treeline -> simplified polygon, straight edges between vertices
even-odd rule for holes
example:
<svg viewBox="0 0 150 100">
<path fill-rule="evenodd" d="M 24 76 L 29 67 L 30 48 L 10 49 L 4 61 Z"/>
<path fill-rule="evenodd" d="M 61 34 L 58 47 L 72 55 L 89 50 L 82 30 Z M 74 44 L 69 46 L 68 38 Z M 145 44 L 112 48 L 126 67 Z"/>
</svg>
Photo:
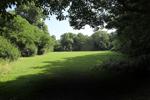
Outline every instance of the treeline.
<svg viewBox="0 0 150 100">
<path fill-rule="evenodd" d="M 21 56 L 26 57 L 37 55 L 40 55 L 50 51 L 53 51 L 54 41 L 55 41 L 53 37 L 49 35 L 47 28 L 48 27 L 44 24 L 44 20 L 45 16 L 42 13 L 41 9 L 37 7 L 36 8 L 34 3 L 29 3 L 31 4 L 23 5 L 22 5 L 11 12 L 14 18 L 8 19 L 0 15 L 0 58 L 5 59 L 11 60 L 15 60 L 19 57 Z"/>
<path fill-rule="evenodd" d="M 113 34 L 109 34 L 105 31 L 98 31 L 94 33 L 90 36 L 85 35 L 81 33 L 76 34 L 72 33 L 65 33 L 61 36 L 60 40 L 56 40 L 54 36 L 50 36 L 48 32 L 48 29 L 44 22 L 45 18 L 47 18 L 47 17 L 43 12 L 41 8 L 37 7 L 36 7 L 34 2 L 33 2 L 18 6 L 14 11 L 9 12 L 13 18 L 5 17 L 1 15 L 0 16 L 0 58 L 5 59 L 11 60 L 15 60 L 21 56 L 24 57 L 28 57 L 36 55 L 41 55 L 54 50 L 55 51 L 85 51 L 104 50 L 108 50 L 113 49 L 114 45 L 113 44 L 114 40 L 114 36 Z"/>
<path fill-rule="evenodd" d="M 81 51 L 102 50 L 109 50 L 113 48 L 112 39 L 113 35 L 109 34 L 105 31 L 98 31 L 94 33 L 90 36 L 85 35 L 81 33 L 76 34 L 72 33 L 65 33 L 62 35 L 60 40 L 56 40 L 54 36 L 50 36 L 48 32 L 48 29 L 44 22 L 44 21 L 47 16 L 44 15 L 42 9 L 38 7 L 36 7 L 34 2 L 23 5 L 18 6 L 20 7 L 15 8 L 15 10 L 10 12 L 11 16 L 13 16 L 13 18 L 7 19 L 10 17 L 4 17 L 0 14 L 0 58 L 11 60 L 9 61 L 15 60 L 21 56 L 24 57 L 28 57 L 36 55 L 41 55 L 48 52 L 53 51 Z"/>
<path fill-rule="evenodd" d="M 53 51 L 84 51 L 105 50 L 109 50 L 113 48 L 113 39 L 114 35 L 110 34 L 105 31 L 98 31 L 94 33 L 90 36 L 85 35 L 81 33 L 76 34 L 72 33 L 65 33 L 61 36 L 60 40 L 56 40 L 54 36 L 50 36 L 48 32 L 48 29 L 44 22 L 45 18 L 49 17 L 47 16 L 43 13 L 43 12 L 42 8 L 36 7 L 34 2 L 30 2 L 32 3 L 23 4 L 18 7 L 13 11 L 9 12 L 11 17 L 13 17 L 14 18 L 5 17 L 1 15 L 0 16 L 0 58 L 5 59 L 11 60 L 15 60 L 20 56 L 24 57 L 28 57 L 36 55 L 41 55 L 48 52 Z"/>
<path fill-rule="evenodd" d="M 105 31 L 98 31 L 94 33 L 90 36 L 85 35 L 81 33 L 76 34 L 72 33 L 65 33 L 62 35 L 61 36 L 60 40 L 57 40 L 56 44 L 54 48 L 55 51 L 87 51 L 102 50 L 109 50 L 113 48 L 113 42 L 114 34 L 110 34 Z"/>
</svg>

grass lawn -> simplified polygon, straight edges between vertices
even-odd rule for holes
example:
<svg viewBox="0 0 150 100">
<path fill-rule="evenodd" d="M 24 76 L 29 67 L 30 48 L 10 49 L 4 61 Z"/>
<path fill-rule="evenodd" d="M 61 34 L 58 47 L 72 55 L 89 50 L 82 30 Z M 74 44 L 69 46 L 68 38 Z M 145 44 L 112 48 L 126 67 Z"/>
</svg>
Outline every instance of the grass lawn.
<svg viewBox="0 0 150 100">
<path fill-rule="evenodd" d="M 108 74 L 97 71 L 94 67 L 109 59 L 122 59 L 123 55 L 114 52 L 108 51 L 102 51 L 90 52 L 52 52 L 45 55 L 25 58 L 21 58 L 17 61 L 13 62 L 9 64 L 4 64 L 0 66 L 0 100 L 95 100 L 96 97 L 102 100 L 148 100 L 149 94 L 142 94 L 136 93 L 136 89 L 142 90 L 147 92 L 141 92 L 144 93 L 150 93 L 148 88 L 140 87 L 144 80 L 133 80 L 133 77 L 123 78 L 123 80 L 117 79 L 111 79 Z M 148 83 L 143 86 L 147 86 Z M 138 99 L 136 98 L 138 94 Z"/>
</svg>

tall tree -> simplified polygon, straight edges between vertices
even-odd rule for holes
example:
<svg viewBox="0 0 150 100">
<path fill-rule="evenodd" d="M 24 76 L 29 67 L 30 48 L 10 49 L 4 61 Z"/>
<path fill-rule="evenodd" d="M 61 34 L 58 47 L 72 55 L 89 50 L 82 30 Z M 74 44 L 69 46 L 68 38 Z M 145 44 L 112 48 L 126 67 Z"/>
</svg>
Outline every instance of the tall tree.
<svg viewBox="0 0 150 100">
<path fill-rule="evenodd" d="M 87 43 L 88 37 L 88 36 L 81 34 L 83 33 L 79 33 L 75 36 L 74 41 L 73 47 L 75 51 L 76 50 L 79 51 L 84 50 L 85 44 Z"/>
<path fill-rule="evenodd" d="M 105 50 L 109 49 L 110 45 L 110 41 L 109 34 L 105 31 L 99 31 L 95 32 L 93 35 L 92 33 L 92 37 L 91 35 L 94 46 L 94 50 Z"/>
<path fill-rule="evenodd" d="M 44 15 L 43 13 L 43 9 L 39 7 L 36 7 L 35 3 L 33 2 L 29 2 L 26 4 L 21 5 L 15 9 L 16 14 L 20 15 L 21 16 L 26 19 L 29 23 L 38 27 L 44 31 L 46 33 L 48 33 L 48 29 L 44 22 L 44 20 L 49 16 Z"/>
<path fill-rule="evenodd" d="M 72 51 L 73 50 L 73 46 L 75 34 L 71 33 L 63 33 L 65 34 L 61 35 L 61 43 L 63 50 Z"/>
</svg>

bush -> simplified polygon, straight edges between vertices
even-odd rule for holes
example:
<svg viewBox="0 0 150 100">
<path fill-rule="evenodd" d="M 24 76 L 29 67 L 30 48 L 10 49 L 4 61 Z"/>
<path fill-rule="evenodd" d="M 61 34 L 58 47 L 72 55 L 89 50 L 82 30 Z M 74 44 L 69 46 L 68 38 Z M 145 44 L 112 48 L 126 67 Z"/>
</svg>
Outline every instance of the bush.
<svg viewBox="0 0 150 100">
<path fill-rule="evenodd" d="M 36 42 L 38 49 L 38 55 L 41 55 L 48 52 L 53 51 L 54 48 L 53 47 L 55 43 L 53 42 L 55 42 L 53 38 L 48 35 L 44 34 L 41 34 L 39 37 L 39 39 L 37 43 Z"/>
<path fill-rule="evenodd" d="M 0 36 L 0 58 L 11 61 L 17 60 L 20 56 L 20 54 L 19 50 L 6 39 L 4 37 Z"/>
<path fill-rule="evenodd" d="M 18 47 L 18 48 L 21 52 L 21 55 L 27 57 L 32 56 L 36 54 L 37 54 L 37 50 L 38 52 L 38 54 L 43 54 L 47 52 L 52 51 L 54 43 L 54 39 L 42 30 L 41 30 L 37 27 L 33 25 L 32 25 L 25 19 L 18 15 L 19 16 L 17 16 L 10 20 L 10 22 L 5 24 L 4 26 L 5 26 L 2 30 L 2 32 L 0 34 L 1 35 L 6 38 Z"/>
<path fill-rule="evenodd" d="M 25 57 L 33 56 L 37 54 L 37 46 L 36 48 L 35 44 L 29 44 L 25 46 L 25 47 L 21 52 L 22 56 Z"/>
<path fill-rule="evenodd" d="M 109 60 L 105 62 L 101 63 L 103 64 L 98 65 L 96 69 L 98 69 L 102 71 L 108 71 L 112 73 L 118 74 L 129 73 L 137 73 L 137 74 L 141 73 L 140 75 L 144 74 L 149 73 L 150 69 L 149 64 L 150 66 L 150 55 L 144 55 L 134 58 L 125 59 L 115 60 Z"/>
</svg>

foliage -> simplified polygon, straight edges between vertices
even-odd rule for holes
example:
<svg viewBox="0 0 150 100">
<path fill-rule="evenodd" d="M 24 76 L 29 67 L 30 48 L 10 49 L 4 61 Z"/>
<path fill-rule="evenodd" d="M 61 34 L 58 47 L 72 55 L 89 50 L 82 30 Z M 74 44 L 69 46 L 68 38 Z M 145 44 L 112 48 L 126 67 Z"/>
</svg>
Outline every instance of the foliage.
<svg viewBox="0 0 150 100">
<path fill-rule="evenodd" d="M 39 55 L 46 53 L 50 51 L 53 51 L 53 47 L 55 43 L 55 40 L 53 38 L 46 34 L 42 34 L 39 39 L 38 44 L 37 42 L 38 52 Z"/>
<path fill-rule="evenodd" d="M 48 15 L 49 14 L 53 14 L 57 15 L 57 19 L 62 20 L 68 17 L 70 22 L 70 25 L 77 29 L 79 29 L 83 27 L 88 24 L 92 27 L 103 27 L 105 26 L 110 29 L 114 28 L 116 29 L 120 39 L 119 41 L 122 42 L 121 45 L 126 53 L 132 56 L 138 56 L 146 54 L 149 54 L 150 44 L 149 46 L 150 31 L 149 26 L 150 28 L 149 20 L 150 22 L 149 11 L 149 7 L 150 1 L 148 0 L 96 0 L 66 0 L 60 1 L 54 0 L 50 2 L 47 0 L 41 1 L 43 0 L 36 0 L 35 2 L 36 6 L 40 7 L 42 8 L 44 13 Z M 2 1 L 0 5 L 1 10 L 0 11 L 1 15 L 5 15 L 6 11 L 6 7 L 7 8 L 12 5 L 16 5 L 18 7 L 19 5 L 26 4 L 30 2 L 35 0 L 28 0 L 30 1 L 22 0 L 12 0 L 10 1 Z M 69 13 L 63 13 L 65 9 Z M 125 45 L 125 47 L 123 46 L 122 45 Z"/>
<path fill-rule="evenodd" d="M 112 48 L 111 43 L 110 36 L 107 32 L 103 31 L 98 31 L 96 32 L 90 36 L 84 35 L 81 33 L 76 34 L 72 33 L 64 33 L 61 37 L 60 41 L 57 41 L 57 45 L 55 47 L 56 52 L 57 50 L 60 51 L 64 50 L 65 51 L 84 51 L 99 50 L 107 50 Z"/>
<path fill-rule="evenodd" d="M 83 33 L 79 33 L 75 36 L 74 41 L 73 47 L 75 51 L 79 51 L 86 50 L 84 47 L 84 46 L 87 42 L 89 37 L 82 34 Z"/>
<path fill-rule="evenodd" d="M 0 36 L 0 58 L 7 60 L 13 61 L 18 59 L 19 56 L 20 58 L 20 53 L 18 49 L 6 39 L 4 37 Z"/>
<path fill-rule="evenodd" d="M 110 48 L 110 41 L 108 33 L 104 31 L 99 31 L 95 32 L 94 34 L 92 34 L 91 38 L 92 36 L 92 40 L 94 43 L 93 42 L 94 45 L 94 50 L 106 50 Z"/>
<path fill-rule="evenodd" d="M 149 45 L 150 39 L 150 23 L 149 25 L 150 19 L 150 15 L 149 10 L 150 6 L 150 1 L 148 0 L 54 0 L 50 2 L 48 1 L 50 0 L 36 0 L 35 2 L 36 6 L 40 7 L 42 8 L 44 13 L 48 15 L 49 14 L 53 14 L 57 15 L 57 19 L 62 20 L 66 18 L 67 16 L 69 19 L 70 25 L 74 28 L 79 29 L 83 28 L 87 24 L 94 28 L 98 29 L 100 27 L 105 27 L 109 29 L 111 29 L 115 28 L 117 32 L 117 39 L 112 42 L 112 45 L 114 45 L 113 49 L 118 50 L 131 56 L 136 58 L 145 55 L 149 55 L 150 53 L 150 43 Z M 13 4 L 17 5 L 17 7 L 22 4 L 26 4 L 27 2 L 28 1 L 23 0 L 21 1 L 17 0 L 14 0 L 10 1 L 3 1 L 0 5 L 0 9 L 1 7 L 0 13 L 5 16 L 5 9 Z M 73 50 L 73 39 L 68 39 L 71 40 L 67 42 L 67 50 Z M 106 48 L 106 44 L 102 43 L 95 42 L 97 48 L 99 48 L 99 43 L 104 48 Z M 144 62 L 140 64 L 140 66 L 144 65 L 145 60 L 149 59 L 146 56 L 146 59 L 140 61 Z M 93 44 L 92 43 L 91 38 L 89 38 L 87 43 Z M 119 67 L 120 65 L 125 66 L 120 64 L 113 65 Z M 90 45 L 84 44 L 85 48 L 86 47 Z M 64 13 L 64 9 L 67 12 L 69 13 Z M 128 65 L 127 63 L 127 66 L 135 66 L 133 65 Z M 34 0 L 28 0 L 30 1 L 28 2 L 33 1 Z"/>
<path fill-rule="evenodd" d="M 132 74 L 134 73 L 141 76 L 145 74 L 149 73 L 150 69 L 149 66 L 150 62 L 149 57 L 150 59 L 150 55 L 144 55 L 134 58 L 125 56 L 121 59 L 109 59 L 98 66 L 97 67 L 98 70 L 103 71 L 107 71 L 113 74 L 129 74 L 133 73 Z"/>
<path fill-rule="evenodd" d="M 94 43 L 91 37 L 89 35 L 88 38 L 86 40 L 84 45 L 83 46 L 82 50 L 85 51 L 93 51 L 94 49 Z"/>
<path fill-rule="evenodd" d="M 63 51 L 62 44 L 61 46 L 60 40 L 56 40 L 54 47 L 54 51 Z"/>
<path fill-rule="evenodd" d="M 117 51 L 121 51 L 121 42 L 119 38 L 118 39 L 118 34 L 116 32 L 112 32 L 112 34 L 111 32 L 109 36 L 110 40 L 110 46 L 111 50 Z"/>
<path fill-rule="evenodd" d="M 61 41 L 60 39 L 63 50 L 70 51 L 74 50 L 73 49 L 73 46 L 75 34 L 71 33 L 63 33 L 65 34 L 61 35 Z"/>
<path fill-rule="evenodd" d="M 37 27 L 30 24 L 29 24 L 27 20 L 22 18 L 21 16 L 16 16 L 14 19 L 9 22 L 5 23 L 4 27 L 2 29 L 1 35 L 7 38 L 8 39 L 18 47 L 21 52 L 22 56 L 31 56 L 37 54 L 37 52 L 38 52 L 43 49 L 44 50 L 46 50 L 52 47 L 50 46 L 53 46 L 53 40 L 49 35 L 44 33 L 45 32 L 41 30 Z M 44 51 L 43 53 L 45 53 Z"/>
<path fill-rule="evenodd" d="M 37 46 L 36 48 L 35 44 L 25 44 L 25 47 L 21 50 L 22 52 L 21 53 L 23 57 L 27 57 L 36 55 L 37 53 Z"/>
<path fill-rule="evenodd" d="M 42 12 L 42 9 L 38 7 L 36 7 L 34 2 L 30 2 L 32 3 L 28 3 L 25 5 L 26 4 L 22 5 L 21 5 L 15 9 L 16 14 L 21 16 L 27 20 L 30 24 L 36 24 L 38 21 L 44 19 L 42 18 L 46 18 L 45 17 Z"/>
<path fill-rule="evenodd" d="M 48 34 L 48 29 L 44 22 L 44 20 L 45 20 L 47 16 L 43 14 L 43 12 L 42 8 L 36 7 L 34 2 L 29 2 L 31 3 L 27 2 L 29 3 L 21 5 L 15 9 L 16 14 L 19 15 L 24 18 L 31 24 L 36 26 L 42 30 L 46 33 Z"/>
</svg>

